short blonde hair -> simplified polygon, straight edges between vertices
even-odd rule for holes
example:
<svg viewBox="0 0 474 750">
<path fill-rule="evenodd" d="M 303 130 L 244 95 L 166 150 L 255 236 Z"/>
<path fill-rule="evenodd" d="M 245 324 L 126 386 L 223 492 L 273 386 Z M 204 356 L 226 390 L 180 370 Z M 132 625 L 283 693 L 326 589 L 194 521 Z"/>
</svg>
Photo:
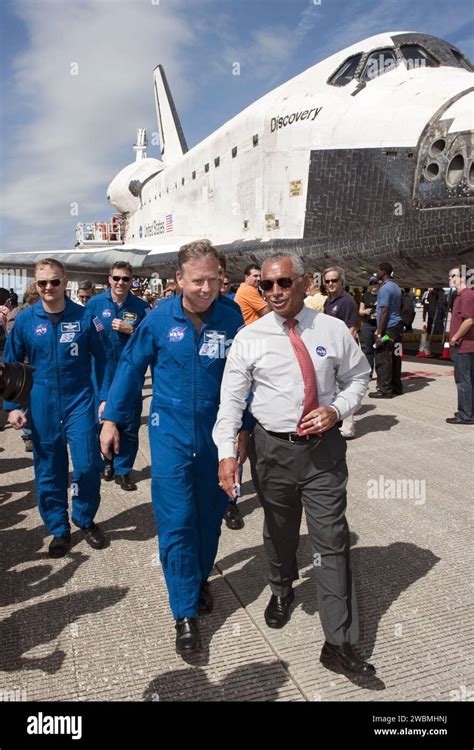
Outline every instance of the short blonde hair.
<svg viewBox="0 0 474 750">
<path fill-rule="evenodd" d="M 216 249 L 212 245 L 210 241 L 206 239 L 202 239 L 183 245 L 178 252 L 178 267 L 180 272 L 183 273 L 183 266 L 186 262 L 209 256 L 215 257 L 219 265 L 220 262 L 219 255 Z"/>
<path fill-rule="evenodd" d="M 39 299 L 39 294 L 36 286 L 36 282 L 32 281 L 27 286 L 24 293 L 23 302 L 25 304 L 31 305 L 36 303 Z"/>
<path fill-rule="evenodd" d="M 35 264 L 35 276 L 37 271 L 44 267 L 57 267 L 62 273 L 64 277 L 65 274 L 65 268 L 63 264 L 59 261 L 55 259 L 51 258 L 47 258 L 39 261 Z"/>
</svg>

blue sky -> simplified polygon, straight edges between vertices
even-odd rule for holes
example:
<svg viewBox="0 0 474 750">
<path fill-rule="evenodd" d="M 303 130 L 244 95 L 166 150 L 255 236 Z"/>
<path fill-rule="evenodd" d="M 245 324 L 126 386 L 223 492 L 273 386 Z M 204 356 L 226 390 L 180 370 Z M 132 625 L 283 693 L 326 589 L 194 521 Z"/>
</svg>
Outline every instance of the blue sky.
<svg viewBox="0 0 474 750">
<path fill-rule="evenodd" d="M 76 222 L 107 218 L 111 213 L 105 189 L 117 172 L 134 158 L 132 150 L 137 127 L 146 127 L 150 137 L 157 129 L 152 86 L 153 68 L 160 62 L 165 68 L 188 144 L 190 148 L 252 101 L 321 59 L 368 36 L 385 31 L 412 30 L 437 35 L 459 47 L 472 61 L 474 57 L 473 4 L 468 0 L 451 3 L 444 0 L 320 0 L 320 4 L 311 0 L 77 0 L 3 0 L 0 6 L 1 177 L 4 188 L 0 205 L 0 251 L 72 248 Z M 78 203 L 79 217 L 71 216 L 70 203 Z M 240 76 L 232 75 L 233 62 L 240 62 Z M 149 147 L 148 156 L 159 156 L 158 150 Z"/>
</svg>

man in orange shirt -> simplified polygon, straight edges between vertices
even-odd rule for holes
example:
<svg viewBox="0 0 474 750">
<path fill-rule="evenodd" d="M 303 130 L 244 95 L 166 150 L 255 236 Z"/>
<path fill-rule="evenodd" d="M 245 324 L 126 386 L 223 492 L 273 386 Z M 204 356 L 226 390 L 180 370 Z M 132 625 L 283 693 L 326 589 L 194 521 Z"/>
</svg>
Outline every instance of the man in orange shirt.
<svg viewBox="0 0 474 750">
<path fill-rule="evenodd" d="M 245 268 L 244 273 L 245 277 L 245 281 L 241 283 L 235 297 L 235 302 L 240 306 L 245 324 L 248 325 L 254 322 L 269 312 L 269 307 L 259 294 L 258 289 L 261 277 L 260 267 L 253 263 Z"/>
</svg>

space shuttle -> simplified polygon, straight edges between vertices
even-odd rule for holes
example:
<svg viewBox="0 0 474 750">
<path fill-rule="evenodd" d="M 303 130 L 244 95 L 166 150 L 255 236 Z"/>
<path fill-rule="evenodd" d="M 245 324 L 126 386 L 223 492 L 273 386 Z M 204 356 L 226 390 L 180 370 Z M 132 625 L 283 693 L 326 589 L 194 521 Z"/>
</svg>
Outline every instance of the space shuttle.
<svg viewBox="0 0 474 750">
<path fill-rule="evenodd" d="M 367 38 L 321 61 L 260 98 L 189 150 L 162 65 L 154 70 L 154 88 L 161 152 L 161 159 L 147 157 L 146 130 L 138 130 L 134 161 L 121 170 L 107 188 L 107 199 L 116 211 L 112 221 L 78 225 L 76 247 L 72 250 L 3 254 L 2 266 L 31 267 L 40 257 L 54 256 L 66 264 L 69 278 L 106 275 L 112 261 L 129 260 L 138 276 L 174 277 L 178 248 L 194 239 L 207 238 L 227 257 L 227 272 L 234 281 L 242 280 L 244 267 L 250 262 L 260 263 L 271 253 L 290 252 L 302 257 L 307 271 L 321 271 L 333 263 L 345 267 L 347 283 L 366 284 L 380 261 L 391 261 L 396 279 L 402 286 L 446 285 L 448 268 L 461 263 L 474 270 L 474 244 L 472 225 L 474 198 L 474 80 L 472 64 L 456 47 L 434 36 L 413 32 L 389 32 Z"/>
</svg>

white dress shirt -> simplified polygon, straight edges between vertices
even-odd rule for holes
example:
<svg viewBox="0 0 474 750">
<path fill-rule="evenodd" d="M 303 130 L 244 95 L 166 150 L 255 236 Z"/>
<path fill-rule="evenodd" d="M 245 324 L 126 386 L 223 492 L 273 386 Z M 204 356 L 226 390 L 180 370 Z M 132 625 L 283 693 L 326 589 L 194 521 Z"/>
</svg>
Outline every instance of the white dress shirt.
<svg viewBox="0 0 474 750">
<path fill-rule="evenodd" d="M 295 432 L 302 413 L 304 401 L 304 385 L 300 367 L 292 346 L 284 318 L 272 312 L 238 332 L 229 351 L 222 382 L 220 407 L 213 431 L 213 439 L 218 448 L 219 460 L 235 455 L 235 438 L 240 428 L 248 394 L 252 393 L 250 412 L 266 430 L 277 432 Z M 354 413 L 360 404 L 367 390 L 370 374 L 369 363 L 343 322 L 304 306 L 296 316 L 298 323 L 296 329 L 309 352 L 315 368 L 320 406 L 334 405 L 343 419 Z"/>
</svg>

